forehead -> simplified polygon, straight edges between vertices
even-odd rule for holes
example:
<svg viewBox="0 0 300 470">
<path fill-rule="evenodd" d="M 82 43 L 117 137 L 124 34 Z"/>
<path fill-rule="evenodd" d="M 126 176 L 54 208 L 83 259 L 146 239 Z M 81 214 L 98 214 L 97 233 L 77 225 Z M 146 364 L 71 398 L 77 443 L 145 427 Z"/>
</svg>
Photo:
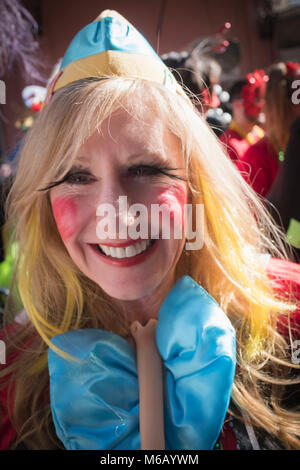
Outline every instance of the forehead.
<svg viewBox="0 0 300 470">
<path fill-rule="evenodd" d="M 180 153 L 180 149 L 179 140 L 169 131 L 166 120 L 163 116 L 154 111 L 150 106 L 143 106 L 139 108 L 136 107 L 131 110 L 127 110 L 122 108 L 117 110 L 108 118 L 104 120 L 99 129 L 92 134 L 85 142 L 80 149 L 78 156 L 92 156 L 96 152 L 113 154 L 123 158 L 129 155 L 141 154 L 145 152 L 149 154 L 159 154 L 165 159 L 170 153 L 175 154 Z"/>
</svg>

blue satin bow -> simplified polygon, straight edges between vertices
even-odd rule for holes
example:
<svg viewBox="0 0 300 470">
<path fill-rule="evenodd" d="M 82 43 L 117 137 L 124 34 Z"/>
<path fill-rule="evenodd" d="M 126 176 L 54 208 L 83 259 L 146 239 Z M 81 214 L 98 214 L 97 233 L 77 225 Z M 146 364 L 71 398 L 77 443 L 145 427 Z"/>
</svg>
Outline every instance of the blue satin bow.
<svg viewBox="0 0 300 470">
<path fill-rule="evenodd" d="M 218 438 L 230 400 L 235 368 L 235 334 L 231 323 L 215 301 L 207 292 L 188 276 L 184 276 L 173 287 L 160 308 L 156 332 L 156 341 L 164 366 L 164 413 L 166 449 L 211 449 Z M 49 348 L 48 362 L 49 366 L 51 408 L 57 435 L 67 449 L 94 450 L 140 450 L 139 421 L 139 391 L 135 351 L 126 340 L 110 332 L 95 329 L 69 331 L 52 339 L 53 344 L 80 361 L 66 360 Z"/>
</svg>

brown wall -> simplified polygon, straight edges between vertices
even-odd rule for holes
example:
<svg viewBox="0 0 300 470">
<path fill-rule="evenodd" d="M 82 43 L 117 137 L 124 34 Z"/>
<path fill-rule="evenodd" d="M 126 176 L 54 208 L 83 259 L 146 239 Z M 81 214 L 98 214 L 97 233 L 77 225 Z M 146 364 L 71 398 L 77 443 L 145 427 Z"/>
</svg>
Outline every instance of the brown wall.
<svg viewBox="0 0 300 470">
<path fill-rule="evenodd" d="M 260 40 L 258 33 L 258 7 L 261 0 L 166 0 L 103 0 L 24 0 L 24 4 L 34 12 L 38 12 L 41 22 L 42 31 L 41 40 L 41 47 L 46 67 L 46 76 L 56 61 L 63 55 L 66 48 L 77 31 L 91 21 L 104 9 L 114 9 L 123 15 L 141 31 L 155 49 L 157 49 L 157 29 L 163 3 L 165 7 L 159 44 L 159 54 L 175 50 L 181 50 L 191 41 L 198 37 L 212 34 L 218 30 L 225 21 L 229 21 L 232 25 L 230 36 L 239 40 L 241 45 L 242 59 L 240 64 L 242 73 L 267 66 L 275 59 L 276 52 L 270 39 Z M 22 105 L 20 98 L 20 92 L 25 82 L 18 72 L 9 76 L 7 83 L 7 104 L 1 107 L 7 118 L 5 128 L 8 147 L 14 146 L 16 135 L 14 127 L 14 122 Z"/>
</svg>

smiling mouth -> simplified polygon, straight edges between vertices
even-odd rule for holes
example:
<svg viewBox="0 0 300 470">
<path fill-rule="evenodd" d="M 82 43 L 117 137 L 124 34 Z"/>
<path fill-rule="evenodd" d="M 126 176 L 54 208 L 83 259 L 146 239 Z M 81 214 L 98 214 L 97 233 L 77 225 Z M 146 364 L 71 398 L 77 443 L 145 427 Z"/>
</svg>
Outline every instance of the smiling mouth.
<svg viewBox="0 0 300 470">
<path fill-rule="evenodd" d="M 116 259 L 125 259 L 136 257 L 144 253 L 154 245 L 158 240 L 154 239 L 150 239 L 148 240 L 144 240 L 130 245 L 125 247 L 115 247 L 104 245 L 95 245 L 100 253 L 105 256 L 109 258 Z"/>
</svg>

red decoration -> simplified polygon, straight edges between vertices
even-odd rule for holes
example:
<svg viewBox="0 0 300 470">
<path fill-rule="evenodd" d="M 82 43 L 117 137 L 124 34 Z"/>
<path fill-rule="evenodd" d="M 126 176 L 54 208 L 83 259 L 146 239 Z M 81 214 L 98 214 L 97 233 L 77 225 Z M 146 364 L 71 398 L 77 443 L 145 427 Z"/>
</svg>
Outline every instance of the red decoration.
<svg viewBox="0 0 300 470">
<path fill-rule="evenodd" d="M 266 84 L 269 78 L 263 70 L 256 70 L 252 73 L 247 75 L 247 84 L 243 87 L 242 92 L 242 97 L 246 114 L 249 116 L 254 117 L 258 116 L 262 109 L 264 103 L 264 99 Z"/>
<path fill-rule="evenodd" d="M 230 43 L 226 40 L 224 40 L 224 41 L 212 47 L 212 50 L 217 53 L 224 53 L 227 49 Z"/>
<path fill-rule="evenodd" d="M 220 101 L 216 93 L 212 92 L 210 93 L 208 89 L 206 87 L 201 94 L 202 101 L 204 106 L 206 106 L 210 108 L 216 108 L 220 105 Z"/>
<path fill-rule="evenodd" d="M 43 105 L 43 103 L 41 102 L 37 103 L 32 103 L 31 108 L 33 111 L 38 113 L 41 109 Z"/>
<path fill-rule="evenodd" d="M 292 75 L 300 69 L 300 64 L 298 63 L 292 62 L 290 61 L 285 63 L 287 71 L 286 74 L 287 76 Z"/>
</svg>

